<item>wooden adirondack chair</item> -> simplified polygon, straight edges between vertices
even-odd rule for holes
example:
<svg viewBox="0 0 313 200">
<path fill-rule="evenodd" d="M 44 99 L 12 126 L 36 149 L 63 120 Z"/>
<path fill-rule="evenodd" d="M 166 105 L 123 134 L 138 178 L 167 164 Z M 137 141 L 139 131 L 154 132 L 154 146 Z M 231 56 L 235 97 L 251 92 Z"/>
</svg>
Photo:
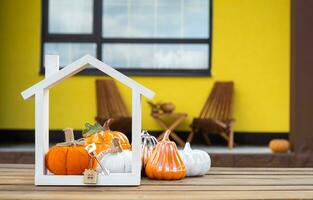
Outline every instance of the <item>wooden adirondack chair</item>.
<svg viewBox="0 0 313 200">
<path fill-rule="evenodd" d="M 234 87 L 234 83 L 230 81 L 231 82 L 216 82 L 213 87 L 212 91 L 207 100 L 201 112 L 199 117 L 194 119 L 191 125 L 191 131 L 188 137 L 187 141 L 191 142 L 195 133 L 197 132 L 202 133 L 206 143 L 210 146 L 210 141 L 208 135 L 210 133 L 217 133 L 221 135 L 228 143 L 228 148 L 233 148 L 234 144 L 233 119 L 233 103 Z"/>
<path fill-rule="evenodd" d="M 132 119 L 128 112 L 125 104 L 116 84 L 115 84 L 114 80 L 110 79 L 103 79 L 99 80 L 96 80 L 96 84 L 97 106 L 97 116 L 95 117 L 96 121 L 102 125 L 107 120 L 112 117 L 114 120 L 111 126 L 112 130 L 120 131 L 126 133 L 131 133 L 131 129 Z"/>
</svg>

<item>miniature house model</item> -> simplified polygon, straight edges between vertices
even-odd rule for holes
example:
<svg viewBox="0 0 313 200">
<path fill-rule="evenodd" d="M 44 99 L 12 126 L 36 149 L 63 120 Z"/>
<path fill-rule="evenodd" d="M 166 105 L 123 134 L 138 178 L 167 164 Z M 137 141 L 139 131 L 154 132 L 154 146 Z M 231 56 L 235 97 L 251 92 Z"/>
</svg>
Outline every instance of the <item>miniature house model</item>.
<svg viewBox="0 0 313 200">
<path fill-rule="evenodd" d="M 154 92 L 126 76 L 108 65 L 89 55 L 86 55 L 65 67 L 60 70 L 59 67 L 59 57 L 56 55 L 46 55 L 45 60 L 45 79 L 22 92 L 23 99 L 28 99 L 33 96 L 35 96 L 35 185 L 85 185 L 83 179 L 84 179 L 83 175 L 58 175 L 48 174 L 45 165 L 45 155 L 49 148 L 49 89 L 64 80 L 80 72 L 90 65 L 96 68 L 104 73 L 129 87 L 132 91 L 132 173 L 113 173 L 107 176 L 99 175 L 96 185 L 140 185 L 141 167 L 140 150 L 141 140 L 140 136 L 141 130 L 141 95 L 142 95 L 150 99 L 154 97 Z"/>
</svg>

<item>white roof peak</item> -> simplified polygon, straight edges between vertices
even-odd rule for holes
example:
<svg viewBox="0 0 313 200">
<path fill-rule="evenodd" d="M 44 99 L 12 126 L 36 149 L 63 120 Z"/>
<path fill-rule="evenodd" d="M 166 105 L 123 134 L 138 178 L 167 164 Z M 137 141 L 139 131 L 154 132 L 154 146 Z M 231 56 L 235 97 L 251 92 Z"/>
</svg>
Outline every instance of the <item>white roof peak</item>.
<svg viewBox="0 0 313 200">
<path fill-rule="evenodd" d="M 87 54 L 53 74 L 50 76 L 35 84 L 21 93 L 24 99 L 27 99 L 35 95 L 37 91 L 44 89 L 49 89 L 63 80 L 72 76 L 78 73 L 83 70 L 89 65 L 91 65 L 104 73 L 122 83 L 132 89 L 139 92 L 144 96 L 150 99 L 154 97 L 155 93 L 149 89 L 137 82 L 118 71 L 105 63 L 92 56 Z"/>
</svg>

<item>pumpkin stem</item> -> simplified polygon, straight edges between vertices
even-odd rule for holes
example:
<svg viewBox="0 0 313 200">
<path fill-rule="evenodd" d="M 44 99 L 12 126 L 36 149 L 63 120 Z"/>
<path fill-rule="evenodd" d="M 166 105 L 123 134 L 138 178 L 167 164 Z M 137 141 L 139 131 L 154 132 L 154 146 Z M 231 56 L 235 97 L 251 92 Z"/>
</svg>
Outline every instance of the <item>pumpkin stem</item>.
<svg viewBox="0 0 313 200">
<path fill-rule="evenodd" d="M 148 136 L 150 134 L 146 131 L 148 130 L 142 130 L 141 135 L 144 136 Z"/>
<path fill-rule="evenodd" d="M 169 141 L 169 136 L 171 132 L 170 128 L 169 130 L 168 128 L 165 132 L 165 133 L 163 137 L 162 141 Z"/>
<path fill-rule="evenodd" d="M 104 131 L 110 131 L 110 127 L 114 119 L 110 118 L 104 123 L 103 127 Z"/>
<path fill-rule="evenodd" d="M 66 128 L 64 129 L 63 129 L 65 136 L 65 142 L 73 142 L 74 140 L 74 136 L 73 129 L 71 128 Z"/>
<path fill-rule="evenodd" d="M 188 142 L 185 144 L 184 151 L 190 152 L 192 150 L 189 142 Z"/>
<path fill-rule="evenodd" d="M 114 137 L 112 140 L 111 152 L 114 153 L 122 152 L 123 151 L 122 146 L 119 139 L 120 138 Z"/>
</svg>

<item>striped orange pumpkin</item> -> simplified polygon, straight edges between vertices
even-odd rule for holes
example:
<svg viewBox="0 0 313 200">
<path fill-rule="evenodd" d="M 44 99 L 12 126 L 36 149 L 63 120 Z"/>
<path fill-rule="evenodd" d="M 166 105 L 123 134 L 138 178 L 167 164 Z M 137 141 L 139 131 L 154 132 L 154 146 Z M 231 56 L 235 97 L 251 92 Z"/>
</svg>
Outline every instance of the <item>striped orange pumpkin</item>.
<svg viewBox="0 0 313 200">
<path fill-rule="evenodd" d="M 97 147 L 96 153 L 98 154 L 99 153 L 107 149 L 111 146 L 112 140 L 114 137 L 118 138 L 121 144 L 123 149 L 127 150 L 131 150 L 131 146 L 127 137 L 127 136 L 120 132 L 116 131 L 112 131 L 110 130 L 110 126 L 113 120 L 114 119 L 109 119 L 104 123 L 103 127 L 97 128 L 100 130 L 89 133 L 87 132 L 85 135 L 85 139 L 86 145 L 93 143 L 95 143 Z M 92 126 L 96 126 L 98 124 L 96 124 Z"/>
<path fill-rule="evenodd" d="M 95 152 L 98 154 L 106 150 L 111 146 L 113 137 L 114 138 L 118 138 L 120 142 L 123 149 L 124 150 L 130 150 L 131 146 L 128 139 L 126 135 L 121 132 L 115 131 L 110 130 L 110 126 L 113 120 L 114 119 L 109 119 L 104 123 L 103 127 L 99 128 L 99 132 L 95 131 L 91 133 L 87 133 L 85 138 L 86 146 L 90 144 L 95 143 L 97 148 Z M 96 168 L 98 162 L 94 162 L 93 167 Z"/>
<path fill-rule="evenodd" d="M 149 178 L 153 179 L 157 179 L 162 180 L 160 179 L 171 180 L 176 180 L 184 178 L 186 175 L 186 169 L 182 159 L 179 154 L 175 143 L 169 140 L 170 130 L 167 130 L 164 135 L 163 139 L 158 143 L 150 159 L 149 159 L 145 169 L 146 174 Z"/>
<path fill-rule="evenodd" d="M 110 125 L 112 124 L 113 120 L 114 119 L 109 119 L 104 123 L 103 127 L 104 131 L 103 136 L 104 141 L 110 141 L 109 144 L 110 146 L 112 142 L 113 137 L 114 138 L 118 138 L 120 142 L 123 149 L 124 150 L 130 150 L 131 148 L 131 146 L 128 139 L 126 135 L 121 132 L 117 131 L 114 131 L 110 130 Z"/>
</svg>

